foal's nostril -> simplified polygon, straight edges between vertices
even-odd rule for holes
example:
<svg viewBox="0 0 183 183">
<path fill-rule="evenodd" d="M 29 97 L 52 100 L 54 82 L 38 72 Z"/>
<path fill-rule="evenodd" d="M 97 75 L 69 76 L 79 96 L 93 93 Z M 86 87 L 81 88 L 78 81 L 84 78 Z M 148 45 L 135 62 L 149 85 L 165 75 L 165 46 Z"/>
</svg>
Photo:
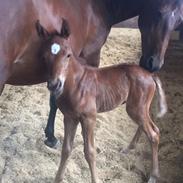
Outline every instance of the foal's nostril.
<svg viewBox="0 0 183 183">
<path fill-rule="evenodd" d="M 47 86 L 50 91 L 55 91 L 59 90 L 62 86 L 62 82 L 59 80 L 55 81 L 57 82 L 49 81 L 48 82 Z"/>
<path fill-rule="evenodd" d="M 48 89 L 52 91 L 54 91 L 57 87 L 58 83 L 54 83 L 50 81 L 49 83 L 48 81 Z"/>
</svg>

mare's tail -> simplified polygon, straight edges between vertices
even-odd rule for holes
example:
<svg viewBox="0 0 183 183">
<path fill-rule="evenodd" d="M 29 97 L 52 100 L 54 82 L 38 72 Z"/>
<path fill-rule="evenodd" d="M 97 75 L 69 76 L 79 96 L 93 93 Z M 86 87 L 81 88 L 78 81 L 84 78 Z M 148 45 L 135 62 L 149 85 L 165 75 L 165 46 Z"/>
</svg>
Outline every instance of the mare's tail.
<svg viewBox="0 0 183 183">
<path fill-rule="evenodd" d="M 157 91 L 158 95 L 158 101 L 159 111 L 157 115 L 158 118 L 160 118 L 164 116 L 164 115 L 167 111 L 167 104 L 164 90 L 163 90 L 161 81 L 160 81 L 159 77 L 154 75 L 153 78 L 156 84 Z"/>
</svg>

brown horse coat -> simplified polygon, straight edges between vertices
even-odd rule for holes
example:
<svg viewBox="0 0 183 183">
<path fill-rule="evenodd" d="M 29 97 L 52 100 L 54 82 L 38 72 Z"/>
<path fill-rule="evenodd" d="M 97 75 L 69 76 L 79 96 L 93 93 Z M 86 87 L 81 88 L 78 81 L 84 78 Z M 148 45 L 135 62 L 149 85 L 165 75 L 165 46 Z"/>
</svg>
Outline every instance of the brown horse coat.
<svg viewBox="0 0 183 183">
<path fill-rule="evenodd" d="M 159 175 L 158 154 L 159 134 L 159 130 L 150 117 L 149 110 L 156 88 L 158 92 L 158 98 L 160 110 L 159 116 L 161 117 L 167 110 L 165 95 L 158 77 L 152 74 L 138 66 L 134 65 L 127 65 L 123 64 L 106 67 L 100 69 L 80 64 L 78 59 L 73 54 L 69 42 L 69 38 L 70 32 L 69 27 L 63 32 L 57 35 L 49 35 L 44 33 L 46 31 L 40 24 L 39 26 L 38 33 L 42 32 L 45 43 L 42 53 L 48 68 L 49 75 L 48 88 L 56 97 L 58 106 L 64 116 L 64 141 L 62 151 L 62 158 L 55 182 L 58 183 L 62 183 L 67 160 L 73 147 L 73 142 L 78 123 L 81 123 L 84 142 L 84 147 L 85 157 L 89 165 L 91 173 L 92 183 L 96 183 L 97 181 L 95 155 L 94 134 L 94 130 L 96 122 L 96 113 L 108 111 L 113 109 L 119 105 L 126 103 L 126 109 L 128 114 L 139 126 L 135 135 L 126 152 L 134 147 L 143 131 L 145 132 L 150 142 L 152 149 L 152 171 L 148 183 L 156 183 L 157 178 Z"/>
</svg>

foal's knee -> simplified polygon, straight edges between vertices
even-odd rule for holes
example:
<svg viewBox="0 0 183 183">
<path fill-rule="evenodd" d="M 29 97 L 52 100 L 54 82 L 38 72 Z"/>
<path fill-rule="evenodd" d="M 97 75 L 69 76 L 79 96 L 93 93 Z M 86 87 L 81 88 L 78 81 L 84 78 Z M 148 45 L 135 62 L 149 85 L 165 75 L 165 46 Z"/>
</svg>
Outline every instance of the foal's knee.
<svg viewBox="0 0 183 183">
<path fill-rule="evenodd" d="M 92 147 L 88 148 L 85 148 L 84 150 L 85 158 L 87 161 L 88 162 L 93 161 L 95 158 L 95 149 Z"/>
<path fill-rule="evenodd" d="M 62 156 L 66 157 L 66 158 L 70 156 L 72 150 L 72 146 L 70 145 L 67 145 L 63 146 L 62 152 Z"/>
</svg>

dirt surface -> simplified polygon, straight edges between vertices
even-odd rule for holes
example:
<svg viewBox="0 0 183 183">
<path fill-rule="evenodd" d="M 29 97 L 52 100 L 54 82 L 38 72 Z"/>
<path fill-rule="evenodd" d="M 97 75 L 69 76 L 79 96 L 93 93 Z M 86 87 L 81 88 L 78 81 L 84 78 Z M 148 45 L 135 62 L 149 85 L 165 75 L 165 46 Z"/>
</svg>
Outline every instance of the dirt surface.
<svg viewBox="0 0 183 183">
<path fill-rule="evenodd" d="M 53 182 L 60 160 L 60 153 L 61 147 L 59 146 L 55 149 L 48 148 L 44 144 L 44 133 L 43 129 L 45 128 L 49 109 L 48 105 L 49 97 L 49 93 L 45 84 L 35 86 L 23 87 L 6 86 L 2 96 L 0 98 L 0 117 L 1 121 L 0 126 L 0 182 L 5 183 L 49 183 Z M 147 182 L 150 170 L 151 160 L 151 150 L 145 135 L 143 135 L 136 149 L 131 151 L 128 155 L 121 154 L 120 150 L 126 148 L 130 141 L 137 127 L 128 117 L 125 110 L 125 105 L 110 112 L 101 114 L 97 116 L 96 138 L 97 154 L 97 165 L 98 175 L 102 183 L 142 183 Z M 154 118 L 158 127 L 160 128 L 161 134 L 159 155 L 160 165 L 161 179 L 159 183 L 183 183 L 183 80 L 183 66 L 182 62 L 183 54 L 183 45 L 174 41 L 171 45 L 166 58 L 166 63 L 160 74 L 166 92 L 169 109 L 165 117 L 157 120 Z M 122 62 L 134 63 L 138 63 L 140 55 L 140 35 L 138 30 L 122 29 L 113 29 L 102 52 L 101 65 L 109 65 Z M 67 183 L 86 183 L 90 182 L 90 173 L 83 154 L 83 142 L 81 136 L 81 128 L 79 127 L 76 137 L 72 154 L 68 164 L 64 182 Z M 63 142 L 63 135 L 62 114 L 58 112 L 56 120 L 56 136 Z M 156 110 L 154 106 L 152 111 Z M 153 116 L 155 117 L 154 111 Z"/>
</svg>

